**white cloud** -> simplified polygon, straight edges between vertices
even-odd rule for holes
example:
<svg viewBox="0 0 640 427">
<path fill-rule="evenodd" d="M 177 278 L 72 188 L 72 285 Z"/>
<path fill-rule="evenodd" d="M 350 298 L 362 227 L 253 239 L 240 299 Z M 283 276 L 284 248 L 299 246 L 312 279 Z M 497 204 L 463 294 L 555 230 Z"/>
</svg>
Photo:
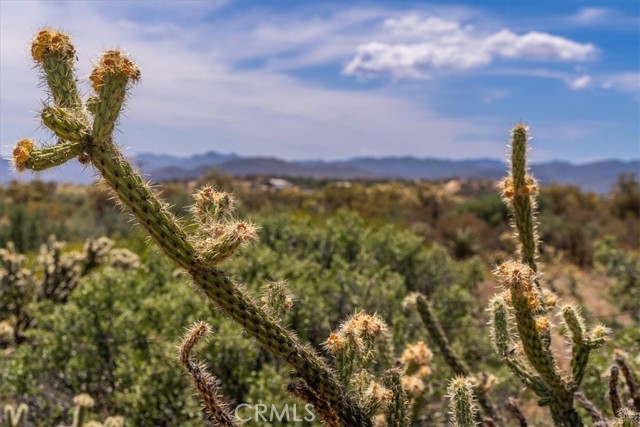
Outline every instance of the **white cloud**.
<svg viewBox="0 0 640 427">
<path fill-rule="evenodd" d="M 348 75 L 356 75 L 361 77 L 388 76 L 396 78 L 425 78 L 438 71 L 461 71 L 486 66 L 500 58 L 514 59 L 530 61 L 558 61 L 573 62 L 584 61 L 594 58 L 597 52 L 595 46 L 589 43 L 579 43 L 562 37 L 540 32 L 530 32 L 519 35 L 507 29 L 485 35 L 471 26 L 463 26 L 458 22 L 433 17 L 421 19 L 414 14 L 403 18 L 386 20 L 384 26 L 395 36 L 409 36 L 413 40 L 399 43 L 371 42 L 359 46 L 354 57 L 345 67 L 343 72 Z"/>
<path fill-rule="evenodd" d="M 601 87 L 605 89 L 610 89 L 626 93 L 640 95 L 640 72 L 626 72 L 620 73 L 606 75 L 601 78 Z"/>
<path fill-rule="evenodd" d="M 572 90 L 580 90 L 585 89 L 591 85 L 592 81 L 593 80 L 591 76 L 587 75 L 583 75 L 572 80 L 569 84 Z"/>
<path fill-rule="evenodd" d="M 587 7 L 579 9 L 574 15 L 565 16 L 559 20 L 559 24 L 567 26 L 591 28 L 598 27 L 605 27 L 610 30 L 617 31 L 623 30 L 624 31 L 630 30 L 636 32 L 640 23 L 640 18 L 637 13 L 637 7 L 634 14 L 631 14 L 623 12 L 614 8 L 596 7 Z"/>
</svg>

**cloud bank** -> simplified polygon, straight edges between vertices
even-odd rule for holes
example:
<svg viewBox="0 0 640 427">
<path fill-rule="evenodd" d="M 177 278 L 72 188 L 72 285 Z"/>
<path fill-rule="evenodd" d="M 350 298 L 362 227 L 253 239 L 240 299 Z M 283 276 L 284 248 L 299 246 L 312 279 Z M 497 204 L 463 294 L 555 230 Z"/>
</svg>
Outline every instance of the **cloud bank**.
<svg viewBox="0 0 640 427">
<path fill-rule="evenodd" d="M 549 61 L 580 62 L 594 59 L 598 51 L 592 43 L 579 43 L 565 38 L 542 32 L 530 32 L 518 35 L 506 28 L 493 33 L 483 34 L 470 25 L 463 26 L 457 22 L 434 17 L 422 18 L 415 14 L 398 19 L 385 20 L 384 26 L 394 36 L 407 37 L 415 41 L 402 43 L 389 43 L 371 42 L 359 46 L 355 55 L 342 71 L 346 74 L 367 77 L 390 76 L 396 78 L 425 78 L 436 72 L 467 70 L 486 66 L 499 59 L 512 59 L 530 61 Z"/>
</svg>

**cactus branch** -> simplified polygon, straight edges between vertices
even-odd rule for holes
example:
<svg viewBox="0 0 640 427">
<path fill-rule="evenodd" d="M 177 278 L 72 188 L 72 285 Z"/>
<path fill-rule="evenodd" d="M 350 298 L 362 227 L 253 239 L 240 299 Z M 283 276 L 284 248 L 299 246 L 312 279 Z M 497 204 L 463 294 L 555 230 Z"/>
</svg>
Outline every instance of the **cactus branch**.
<svg viewBox="0 0 640 427">
<path fill-rule="evenodd" d="M 576 392 L 575 395 L 576 400 L 584 409 L 589 415 L 595 423 L 599 422 L 606 423 L 606 420 L 604 416 L 597 408 L 591 400 L 589 400 L 583 392 Z"/>
<path fill-rule="evenodd" d="M 193 348 L 200 339 L 210 334 L 211 330 L 210 326 L 205 322 L 197 322 L 188 330 L 183 339 L 180 347 L 178 356 L 180 361 L 188 371 L 193 384 L 202 403 L 204 416 L 210 422 L 213 427 L 237 427 L 237 426 L 227 408 L 226 403 L 222 401 L 216 383 L 216 379 L 209 373 L 204 365 L 194 360 L 191 355 Z"/>
<path fill-rule="evenodd" d="M 387 388 L 392 391 L 393 395 L 392 399 L 387 409 L 387 427 L 409 427 L 410 423 L 408 417 L 406 396 L 402 386 L 400 374 L 398 370 L 394 369 L 386 372 L 383 378 L 383 385 Z"/>
<path fill-rule="evenodd" d="M 450 405 L 452 414 L 454 418 L 454 425 L 457 427 L 475 427 L 479 425 L 477 418 L 477 409 L 473 389 L 469 380 L 463 377 L 455 377 L 450 383 L 447 391 L 451 401 Z"/>
<path fill-rule="evenodd" d="M 513 129 L 511 137 L 511 179 L 506 180 L 503 194 L 509 203 L 512 210 L 514 225 L 518 233 L 520 244 L 521 260 L 535 272 L 537 268 L 535 259 L 537 255 L 537 241 L 535 211 L 535 195 L 537 191 L 537 186 L 533 178 L 527 172 L 527 163 L 526 158 L 528 137 L 528 128 L 520 123 Z"/>
<path fill-rule="evenodd" d="M 612 365 L 610 369 L 609 385 L 609 389 L 608 394 L 610 404 L 612 411 L 615 416 L 619 416 L 622 406 L 620 396 L 618 391 L 619 375 L 619 367 L 616 365 Z"/>
</svg>

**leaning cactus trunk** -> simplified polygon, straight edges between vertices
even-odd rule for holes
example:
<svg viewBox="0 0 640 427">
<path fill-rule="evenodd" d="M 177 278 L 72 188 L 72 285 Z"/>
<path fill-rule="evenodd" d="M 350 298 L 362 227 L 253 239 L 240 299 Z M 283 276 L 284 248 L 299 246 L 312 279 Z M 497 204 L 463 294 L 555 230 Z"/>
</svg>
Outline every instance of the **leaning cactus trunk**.
<svg viewBox="0 0 640 427">
<path fill-rule="evenodd" d="M 13 151 L 15 170 L 41 170 L 61 164 L 77 156 L 81 162 L 90 161 L 104 180 L 166 255 L 190 274 L 198 288 L 230 318 L 241 326 L 266 349 L 289 364 L 315 394 L 327 404 L 345 426 L 370 426 L 371 422 L 352 398 L 347 394 L 331 368 L 312 350 L 303 344 L 273 316 L 262 308 L 224 273 L 215 266 L 255 236 L 252 230 L 244 225 L 230 225 L 221 220 L 214 211 L 199 227 L 206 227 L 192 236 L 188 235 L 180 221 L 171 214 L 167 206 L 132 167 L 115 143 L 113 132 L 129 90 L 140 79 L 140 71 L 136 64 L 122 52 L 115 50 L 105 51 L 90 76 L 93 93 L 85 104 L 81 100 L 73 72 L 75 56 L 75 49 L 69 36 L 57 31 L 46 29 L 37 33 L 32 46 L 32 55 L 47 82 L 53 104 L 46 107 L 41 115 L 44 123 L 59 139 L 56 145 L 37 149 L 32 140 L 21 140 Z M 196 234 L 212 230 L 218 233 L 212 241 L 203 242 L 203 236 Z"/>
</svg>

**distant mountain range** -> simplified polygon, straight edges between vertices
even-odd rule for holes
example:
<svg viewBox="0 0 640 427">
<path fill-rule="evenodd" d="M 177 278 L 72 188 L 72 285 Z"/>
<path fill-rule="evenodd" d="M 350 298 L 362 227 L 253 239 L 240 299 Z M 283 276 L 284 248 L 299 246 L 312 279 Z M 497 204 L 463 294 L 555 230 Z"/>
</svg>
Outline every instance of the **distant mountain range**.
<svg viewBox="0 0 640 427">
<path fill-rule="evenodd" d="M 209 152 L 188 157 L 180 157 L 148 153 L 140 153 L 132 159 L 148 178 L 157 182 L 198 178 L 209 169 L 215 168 L 235 176 L 265 175 L 283 177 L 307 177 L 345 179 L 428 179 L 471 178 L 498 179 L 505 175 L 506 164 L 498 160 L 490 159 L 452 160 L 409 157 L 361 157 L 340 161 L 288 161 L 267 157 L 241 157 L 237 155 Z M 531 165 L 532 172 L 542 184 L 557 183 L 577 185 L 586 190 L 605 193 L 611 189 L 620 174 L 629 172 L 640 176 L 640 160 L 626 161 L 609 160 L 578 165 L 556 161 Z M 13 180 L 26 181 L 38 178 L 47 181 L 87 184 L 96 179 L 91 170 L 74 161 L 46 172 L 14 174 L 7 159 L 0 159 L 0 184 L 5 184 Z"/>
</svg>

